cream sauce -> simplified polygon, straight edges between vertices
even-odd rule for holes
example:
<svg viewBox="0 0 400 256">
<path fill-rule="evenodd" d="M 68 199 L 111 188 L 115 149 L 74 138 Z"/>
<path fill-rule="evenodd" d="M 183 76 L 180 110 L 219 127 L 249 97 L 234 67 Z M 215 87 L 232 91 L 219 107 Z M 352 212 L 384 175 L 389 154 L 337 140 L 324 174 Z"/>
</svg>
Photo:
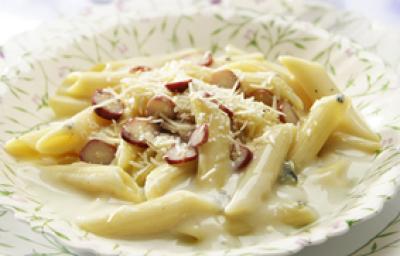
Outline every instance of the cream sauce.
<svg viewBox="0 0 400 256">
<path fill-rule="evenodd" d="M 281 223 L 276 217 L 276 209 L 283 202 L 302 202 L 314 209 L 319 214 L 319 221 L 322 221 L 333 213 L 337 212 L 346 200 L 346 196 L 355 184 L 364 174 L 367 168 L 370 157 L 349 151 L 339 151 L 334 153 L 326 154 L 313 164 L 305 169 L 299 176 L 298 186 L 288 185 L 278 185 L 260 208 L 245 221 L 237 222 L 227 222 L 223 216 L 216 216 L 199 220 L 189 220 L 189 222 L 198 222 L 200 227 L 204 227 L 204 241 L 189 244 L 186 239 L 177 239 L 176 232 L 180 232 L 180 227 L 172 234 L 168 234 L 128 239 L 124 240 L 120 239 L 105 238 L 117 243 L 132 246 L 136 248 L 159 250 L 159 248 L 179 252 L 186 252 L 194 249 L 203 250 L 237 248 L 284 237 L 299 230 L 288 225 Z M 36 168 L 26 167 L 24 171 L 19 172 L 24 181 L 25 190 L 32 192 L 43 205 L 64 219 L 74 222 L 80 216 L 115 209 L 129 203 L 105 197 L 98 197 L 80 192 L 56 180 L 46 171 L 40 171 Z M 196 187 L 194 181 L 187 180 L 176 186 L 173 190 L 190 190 L 210 198 L 223 206 L 227 204 L 232 196 L 239 180 L 239 174 L 234 174 L 221 190 L 202 190 Z M 239 233 L 251 232 L 244 235 L 233 236 L 226 230 L 234 230 Z"/>
</svg>

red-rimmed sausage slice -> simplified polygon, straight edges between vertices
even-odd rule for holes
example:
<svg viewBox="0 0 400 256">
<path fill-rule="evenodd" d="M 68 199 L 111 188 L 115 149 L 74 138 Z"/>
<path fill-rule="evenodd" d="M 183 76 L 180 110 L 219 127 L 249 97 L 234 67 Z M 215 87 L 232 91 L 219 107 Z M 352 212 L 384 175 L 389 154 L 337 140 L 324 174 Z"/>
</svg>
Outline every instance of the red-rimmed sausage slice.
<svg viewBox="0 0 400 256">
<path fill-rule="evenodd" d="M 197 127 L 196 128 L 191 135 L 188 144 L 191 146 L 196 147 L 200 146 L 204 144 L 208 141 L 209 133 L 208 124 L 203 124 Z"/>
<path fill-rule="evenodd" d="M 258 88 L 251 92 L 246 95 L 247 98 L 253 97 L 255 101 L 261 102 L 265 104 L 265 105 L 272 106 L 273 104 L 273 94 L 270 90 L 262 88 Z"/>
<path fill-rule="evenodd" d="M 240 170 L 245 168 L 251 162 L 253 158 L 253 154 L 251 150 L 246 146 L 241 144 L 236 144 L 238 145 L 234 145 L 231 152 L 231 157 L 233 161 L 233 168 L 236 170 Z"/>
<path fill-rule="evenodd" d="M 293 107 L 290 103 L 285 100 L 278 102 L 278 110 L 284 114 L 279 115 L 279 118 L 282 123 L 291 123 L 296 124 L 299 120 L 298 116 L 297 115 L 293 109 Z"/>
<path fill-rule="evenodd" d="M 175 106 L 176 106 L 174 102 L 169 96 L 163 95 L 157 95 L 155 96 L 154 96 L 149 100 L 147 104 L 146 109 L 147 116 L 160 117 L 164 116 L 170 119 L 174 119 L 176 116 L 175 110 Z"/>
<path fill-rule="evenodd" d="M 145 118 L 136 117 L 129 120 L 123 126 L 121 132 L 121 137 L 127 142 L 134 145 L 144 148 L 148 147 L 150 142 L 154 140 L 154 137 L 159 134 L 159 128 L 156 124 L 151 122 L 151 119 Z"/>
<path fill-rule="evenodd" d="M 213 73 L 212 74 L 210 79 L 210 83 L 216 85 L 217 85 L 220 87 L 230 89 L 234 87 L 234 86 L 238 86 L 239 80 L 238 82 L 238 78 L 231 70 L 223 69 L 225 70 L 220 70 Z"/>
<path fill-rule="evenodd" d="M 103 90 L 98 90 L 93 94 L 92 99 L 92 103 L 93 105 L 97 105 L 102 103 L 106 101 L 110 101 L 106 105 L 100 106 L 94 108 L 94 112 L 99 116 L 105 119 L 110 120 L 118 120 L 123 115 L 124 109 L 124 105 L 120 99 L 115 99 L 115 96 L 110 92 Z"/>
<path fill-rule="evenodd" d="M 116 150 L 115 146 L 98 139 L 93 139 L 89 141 L 85 144 L 85 145 L 81 150 L 79 154 L 80 160 L 88 163 L 97 164 L 101 164 L 106 165 L 110 164 L 115 157 Z"/>
<path fill-rule="evenodd" d="M 167 151 L 164 157 L 165 161 L 170 164 L 180 164 L 196 160 L 198 157 L 198 153 L 196 148 L 187 144 L 183 143 L 178 143 L 180 144 L 176 144 L 171 148 Z"/>
<path fill-rule="evenodd" d="M 170 91 L 176 93 L 183 93 L 188 87 L 190 82 L 191 84 L 192 80 L 193 79 L 187 79 L 187 80 L 172 82 L 165 84 L 165 87 Z"/>
</svg>

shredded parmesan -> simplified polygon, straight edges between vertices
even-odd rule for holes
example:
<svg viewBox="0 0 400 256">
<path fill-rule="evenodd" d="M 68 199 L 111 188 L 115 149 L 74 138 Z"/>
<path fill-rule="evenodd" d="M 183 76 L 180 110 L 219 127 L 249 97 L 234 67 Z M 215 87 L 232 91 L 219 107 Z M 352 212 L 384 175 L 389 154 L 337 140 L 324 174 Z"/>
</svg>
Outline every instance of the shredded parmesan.
<svg viewBox="0 0 400 256">
<path fill-rule="evenodd" d="M 231 70 L 238 78 L 232 88 L 222 88 L 209 83 L 211 74 L 217 69 L 229 68 L 229 63 L 241 59 L 231 55 L 229 59 L 215 57 L 214 67 L 206 67 L 198 65 L 187 59 L 173 59 L 148 71 L 131 74 L 125 78 L 121 79 L 121 83 L 112 88 L 104 88 L 122 102 L 126 106 L 124 114 L 118 122 L 113 121 L 111 125 L 90 135 L 90 138 L 95 138 L 114 144 L 119 144 L 121 128 L 129 119 L 136 115 L 142 116 L 146 114 L 147 103 L 152 96 L 159 95 L 168 95 L 174 103 L 174 112 L 178 113 L 178 117 L 186 122 L 194 122 L 198 123 L 211 122 L 219 115 L 205 117 L 205 113 L 197 113 L 194 121 L 192 101 L 197 98 L 202 100 L 211 107 L 217 109 L 223 106 L 233 112 L 232 126 L 238 126 L 235 130 L 223 135 L 237 145 L 237 139 L 244 141 L 250 141 L 263 133 L 266 128 L 280 123 L 279 116 L 283 114 L 278 110 L 278 100 L 280 96 L 275 91 L 281 92 L 285 85 L 278 84 L 276 88 L 274 83 L 283 83 L 276 72 L 247 72 L 240 70 L 239 66 L 232 66 Z M 136 168 L 143 168 L 150 164 L 159 164 L 166 152 L 175 145 L 179 145 L 184 142 L 195 128 L 195 124 L 180 123 L 161 114 L 161 118 L 149 119 L 149 122 L 168 130 L 170 134 L 161 133 L 155 136 L 151 136 L 151 140 L 146 142 L 149 147 L 145 150 L 138 152 L 134 161 L 129 164 Z M 249 83 L 254 84 L 258 87 L 270 88 L 274 93 L 272 107 L 257 101 L 252 97 L 247 98 L 242 87 Z M 186 90 L 181 93 L 175 93 L 168 90 L 165 85 L 170 82 L 181 81 L 191 79 Z M 259 56 L 249 54 L 248 58 L 259 58 Z M 98 106 L 106 105 L 110 101 L 103 101 Z M 217 129 L 224 130 L 224 125 L 220 125 Z M 211 142 L 217 138 L 211 138 Z M 143 134 L 148 132 L 143 130 Z"/>
</svg>

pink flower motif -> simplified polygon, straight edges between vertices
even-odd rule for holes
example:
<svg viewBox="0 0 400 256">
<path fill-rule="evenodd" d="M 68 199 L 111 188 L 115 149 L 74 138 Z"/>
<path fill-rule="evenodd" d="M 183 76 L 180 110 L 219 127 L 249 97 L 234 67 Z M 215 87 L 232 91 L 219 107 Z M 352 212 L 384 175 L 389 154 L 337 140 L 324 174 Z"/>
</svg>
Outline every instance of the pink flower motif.
<svg viewBox="0 0 400 256">
<path fill-rule="evenodd" d="M 0 47 L 0 58 L 3 59 L 5 58 L 4 52 L 2 47 Z"/>
<path fill-rule="evenodd" d="M 41 101 L 41 99 L 39 95 L 35 94 L 31 99 L 36 105 L 39 105 Z"/>
<path fill-rule="evenodd" d="M 126 44 L 122 44 L 117 47 L 120 53 L 123 54 L 127 52 L 128 50 L 128 48 Z"/>
<path fill-rule="evenodd" d="M 26 199 L 15 194 L 14 194 L 10 197 L 14 200 L 20 202 L 25 202 L 23 203 L 28 202 Z"/>
<path fill-rule="evenodd" d="M 87 16 L 91 15 L 93 11 L 91 7 L 89 6 L 88 6 L 84 8 L 81 13 L 83 16 Z"/>
<path fill-rule="evenodd" d="M 210 3 L 214 5 L 218 5 L 221 4 L 222 0 L 210 0 Z"/>
<path fill-rule="evenodd" d="M 69 68 L 65 66 L 63 66 L 59 68 L 58 71 L 58 76 L 61 78 L 65 77 L 67 74 L 68 72 L 69 74 Z"/>
<path fill-rule="evenodd" d="M 302 245 L 300 246 L 305 246 L 309 244 L 309 240 L 304 238 L 299 238 L 296 242 L 296 243 Z"/>
<path fill-rule="evenodd" d="M 253 39 L 254 36 L 256 32 L 254 30 L 250 29 L 246 30 L 248 31 L 245 31 L 244 37 L 249 40 Z"/>
<path fill-rule="evenodd" d="M 385 147 L 393 144 L 393 138 L 387 138 L 383 140 L 382 141 L 382 146 Z"/>
<path fill-rule="evenodd" d="M 354 50 L 350 48 L 346 49 L 345 53 L 347 57 L 350 57 L 354 55 Z"/>
<path fill-rule="evenodd" d="M 336 221 L 332 226 L 333 229 L 335 230 L 340 228 L 341 227 L 341 223 L 343 222 L 340 221 Z"/>
<path fill-rule="evenodd" d="M 115 3 L 115 5 L 116 9 L 120 12 L 124 12 L 126 10 L 125 1 L 126 0 L 117 0 Z"/>
</svg>

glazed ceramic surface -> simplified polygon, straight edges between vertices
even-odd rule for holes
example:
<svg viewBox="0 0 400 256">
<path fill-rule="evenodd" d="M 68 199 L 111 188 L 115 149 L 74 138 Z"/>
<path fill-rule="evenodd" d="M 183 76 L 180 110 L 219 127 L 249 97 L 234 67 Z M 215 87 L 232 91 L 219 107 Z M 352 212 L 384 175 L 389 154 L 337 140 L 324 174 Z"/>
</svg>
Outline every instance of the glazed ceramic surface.
<svg viewBox="0 0 400 256">
<path fill-rule="evenodd" d="M 48 97 L 52 94 L 68 72 L 87 68 L 96 63 L 107 60 L 169 52 L 188 47 L 198 47 L 218 52 L 229 42 L 245 50 L 263 52 L 269 60 L 274 61 L 280 54 L 290 54 L 322 63 L 342 90 L 353 99 L 353 103 L 366 118 L 369 124 L 382 136 L 384 147 L 376 156 L 361 182 L 352 190 L 343 206 L 314 224 L 285 239 L 270 241 L 249 247 L 224 251 L 225 255 L 286 255 L 295 253 L 306 246 L 323 242 L 329 237 L 343 234 L 353 225 L 373 216 L 380 211 L 384 203 L 393 196 L 398 186 L 400 155 L 398 146 L 400 139 L 400 88 L 395 72 L 400 55 L 386 53 L 388 41 L 378 41 L 373 45 L 367 45 L 361 36 L 357 37 L 347 32 L 353 23 L 339 18 L 338 13 L 324 6 L 308 4 L 291 4 L 287 1 L 254 1 L 245 4 L 241 1 L 226 2 L 210 5 L 195 1 L 157 9 L 157 4 L 137 8 L 127 5 L 123 8 L 101 9 L 89 15 L 60 21 L 55 24 L 18 36 L 2 47 L 3 71 L 0 76 L 0 104 L 1 110 L 0 139 L 2 143 L 11 137 L 21 134 L 50 121 L 52 115 L 47 104 Z M 109 255 L 177 255 L 172 252 L 156 250 L 137 251 L 128 242 L 111 240 L 94 236 L 78 229 L 74 224 L 59 218 L 26 189 L 19 176 L 24 170 L 24 164 L 16 162 L 2 150 L 0 154 L 1 163 L 0 182 L 0 202 L 3 208 L 12 210 L 17 218 L 28 222 L 34 232 L 42 234 L 41 238 L 16 232 L 20 239 L 28 243 L 36 243 L 46 249 L 73 255 L 73 250 L 80 254 L 88 251 Z M 191 255 L 221 255 L 221 252 L 203 251 Z M 0 247 L 15 246 L 1 240 Z M 0 221 L 11 217 L 4 211 Z M 379 249 L 376 243 L 370 251 Z M 329 32 L 308 22 L 316 23 Z M 370 36 L 378 35 L 378 30 Z M 268 14 L 261 10 L 268 10 Z"/>
</svg>

